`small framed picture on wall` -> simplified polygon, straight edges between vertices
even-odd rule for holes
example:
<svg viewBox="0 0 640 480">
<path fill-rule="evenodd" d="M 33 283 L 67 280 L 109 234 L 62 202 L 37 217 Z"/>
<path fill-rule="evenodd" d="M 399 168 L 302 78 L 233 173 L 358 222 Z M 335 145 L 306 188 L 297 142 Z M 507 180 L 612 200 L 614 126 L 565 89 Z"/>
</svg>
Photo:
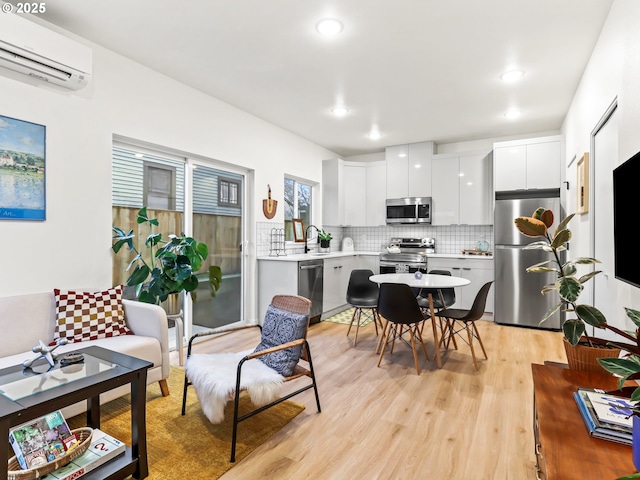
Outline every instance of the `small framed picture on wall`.
<svg viewBox="0 0 640 480">
<path fill-rule="evenodd" d="M 583 214 L 588 212 L 589 202 L 589 186 L 588 169 L 589 171 L 588 163 L 589 153 L 585 153 L 577 162 L 577 204 L 576 213 Z"/>
</svg>

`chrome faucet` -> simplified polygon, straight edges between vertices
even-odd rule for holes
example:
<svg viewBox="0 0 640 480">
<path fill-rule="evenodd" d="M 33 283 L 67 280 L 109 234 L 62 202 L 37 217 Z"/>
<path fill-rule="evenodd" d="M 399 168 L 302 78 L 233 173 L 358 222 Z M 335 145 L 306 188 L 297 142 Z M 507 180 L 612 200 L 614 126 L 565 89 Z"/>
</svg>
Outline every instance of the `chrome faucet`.
<svg viewBox="0 0 640 480">
<path fill-rule="evenodd" d="M 319 232 L 319 229 L 314 225 L 310 225 L 306 228 L 305 233 L 305 239 L 304 252 L 305 254 L 309 252 L 309 250 L 307 242 L 309 229 L 312 227 L 317 231 L 315 232 Z"/>
</svg>

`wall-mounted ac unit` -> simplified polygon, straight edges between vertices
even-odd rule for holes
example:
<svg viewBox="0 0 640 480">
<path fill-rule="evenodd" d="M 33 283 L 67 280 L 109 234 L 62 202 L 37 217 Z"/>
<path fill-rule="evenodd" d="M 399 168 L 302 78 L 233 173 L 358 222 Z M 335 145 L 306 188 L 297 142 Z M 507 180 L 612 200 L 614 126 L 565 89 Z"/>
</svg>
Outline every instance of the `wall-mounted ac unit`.
<svg viewBox="0 0 640 480">
<path fill-rule="evenodd" d="M 2 13 L 0 17 L 0 66 L 12 70 L 58 85 L 74 90 L 80 89 L 86 86 L 91 78 L 92 66 L 92 49 L 73 40 L 12 13 Z"/>
</svg>

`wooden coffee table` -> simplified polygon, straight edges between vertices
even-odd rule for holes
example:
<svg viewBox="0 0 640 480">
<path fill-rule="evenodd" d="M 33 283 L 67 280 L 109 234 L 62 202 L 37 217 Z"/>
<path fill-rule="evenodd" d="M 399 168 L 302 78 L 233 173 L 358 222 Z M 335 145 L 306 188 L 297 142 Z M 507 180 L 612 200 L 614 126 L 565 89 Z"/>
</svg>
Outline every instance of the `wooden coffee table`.
<svg viewBox="0 0 640 480">
<path fill-rule="evenodd" d="M 82 477 L 88 479 L 124 479 L 131 475 L 139 479 L 146 478 L 148 474 L 146 435 L 146 384 L 147 370 L 153 366 L 150 362 L 95 346 L 75 350 L 85 356 L 84 363 L 61 368 L 58 362 L 53 369 L 47 370 L 48 365 L 41 363 L 35 364 L 32 372 L 19 365 L 0 370 L 0 465 L 7 465 L 9 448 L 8 433 L 11 428 L 80 401 L 87 400 L 87 425 L 93 428 L 100 428 L 100 406 L 99 395 L 114 388 L 131 384 L 131 425 L 132 443 L 124 453 Z M 7 470 L 0 467 L 0 480 L 6 480 L 8 476 Z M 40 371 L 45 373 L 32 373 Z"/>
</svg>

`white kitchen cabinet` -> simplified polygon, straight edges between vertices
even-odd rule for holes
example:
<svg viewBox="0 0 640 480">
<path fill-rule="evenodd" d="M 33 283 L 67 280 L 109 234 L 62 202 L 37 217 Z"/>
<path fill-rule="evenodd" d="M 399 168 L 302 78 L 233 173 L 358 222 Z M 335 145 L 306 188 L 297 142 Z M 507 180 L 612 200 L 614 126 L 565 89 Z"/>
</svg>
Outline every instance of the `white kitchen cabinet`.
<svg viewBox="0 0 640 480">
<path fill-rule="evenodd" d="M 560 187 L 561 179 L 562 152 L 563 140 L 562 135 L 494 143 L 494 179 L 495 191 L 505 191 L 525 189 L 556 189 Z"/>
<path fill-rule="evenodd" d="M 323 161 L 323 176 L 322 191 L 323 213 L 323 225 L 338 226 L 364 226 L 366 219 L 366 203 L 362 200 L 366 195 L 367 174 L 366 167 L 362 162 L 347 162 L 341 159 L 332 159 Z"/>
<path fill-rule="evenodd" d="M 426 197 L 431 196 L 431 159 L 436 151 L 434 142 L 429 141 L 405 145 L 387 147 L 385 151 L 386 169 L 386 198 L 400 198 L 412 196 L 419 197 Z"/>
<path fill-rule="evenodd" d="M 470 225 L 493 225 L 493 192 L 492 153 L 477 153 L 475 154 L 464 154 L 459 157 L 459 223 Z"/>
<path fill-rule="evenodd" d="M 370 270 L 375 274 L 379 274 L 380 262 L 380 254 L 376 255 L 359 255 L 357 258 L 357 265 L 353 268 L 362 269 L 366 269 Z"/>
<path fill-rule="evenodd" d="M 343 191 L 342 197 L 344 202 L 344 217 L 342 225 L 347 226 L 366 226 L 366 211 L 367 203 L 362 199 L 366 198 L 367 186 L 367 171 L 366 167 L 363 163 L 349 162 L 345 162 L 343 169 L 344 174 Z"/>
<path fill-rule="evenodd" d="M 381 226 L 386 224 L 386 162 L 381 161 L 377 162 L 366 162 L 366 226 Z M 358 200 L 361 202 L 361 198 Z"/>
<path fill-rule="evenodd" d="M 346 294 L 351 271 L 357 267 L 357 256 L 350 256 L 324 259 L 323 298 L 323 319 L 329 317 L 338 310 L 346 306 Z"/>
<path fill-rule="evenodd" d="M 493 201 L 492 174 L 492 157 L 490 152 L 467 152 L 452 154 L 443 154 L 434 156 L 432 160 L 432 177 L 433 225 L 453 225 L 457 224 L 476 225 L 489 225 L 493 223 L 492 207 Z"/>
<path fill-rule="evenodd" d="M 432 161 L 432 225 L 450 225 L 459 223 L 459 157 L 446 155 L 442 156 L 437 155 Z"/>
<path fill-rule="evenodd" d="M 342 193 L 344 189 L 343 185 L 344 181 L 343 162 L 341 159 L 332 159 L 328 160 L 324 160 L 322 166 L 322 225 L 337 226 L 341 226 L 344 218 L 344 202 L 341 202 Z"/>
<path fill-rule="evenodd" d="M 408 145 L 408 197 L 428 197 L 432 196 L 432 160 L 434 153 L 435 146 L 433 142 L 421 142 Z"/>
<path fill-rule="evenodd" d="M 408 196 L 408 167 L 409 163 L 408 156 L 408 145 L 398 145 L 385 148 L 386 174 L 386 198 L 399 198 Z"/>
<path fill-rule="evenodd" d="M 456 302 L 453 307 L 455 308 L 468 309 L 472 307 L 475 297 L 480 289 L 486 282 L 494 280 L 494 265 L 492 259 L 463 258 L 428 257 L 428 270 L 445 270 L 450 271 L 451 275 L 468 279 L 471 283 L 465 286 L 455 288 Z M 485 309 L 486 312 L 493 312 L 494 308 L 494 287 L 489 292 Z"/>
<path fill-rule="evenodd" d="M 274 295 L 298 295 L 298 262 L 294 261 L 270 260 L 260 260 L 258 263 L 258 318 L 262 321 L 265 317 L 267 309 Z"/>
</svg>

